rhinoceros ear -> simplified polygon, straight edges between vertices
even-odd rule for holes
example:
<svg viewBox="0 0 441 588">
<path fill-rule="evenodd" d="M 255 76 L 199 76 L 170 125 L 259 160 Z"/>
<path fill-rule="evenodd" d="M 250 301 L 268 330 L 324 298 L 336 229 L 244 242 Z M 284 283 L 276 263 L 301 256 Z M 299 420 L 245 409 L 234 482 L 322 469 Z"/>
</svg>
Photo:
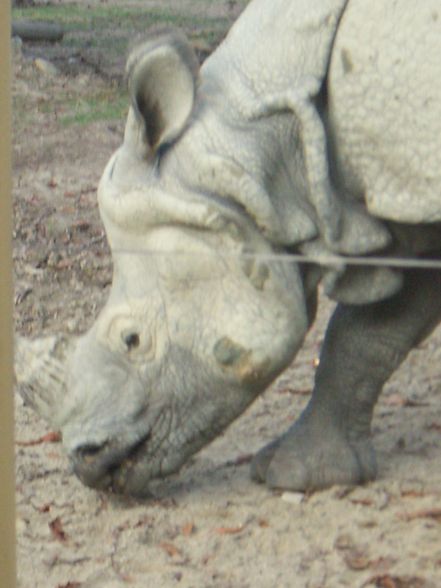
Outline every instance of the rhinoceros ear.
<svg viewBox="0 0 441 588">
<path fill-rule="evenodd" d="M 138 124 L 142 129 L 145 154 L 154 153 L 162 146 L 175 140 L 183 131 L 193 109 L 198 68 L 198 63 L 195 53 L 184 35 L 178 31 L 172 31 L 158 36 L 141 44 L 132 51 L 128 59 L 126 69 L 133 111 Z"/>
</svg>

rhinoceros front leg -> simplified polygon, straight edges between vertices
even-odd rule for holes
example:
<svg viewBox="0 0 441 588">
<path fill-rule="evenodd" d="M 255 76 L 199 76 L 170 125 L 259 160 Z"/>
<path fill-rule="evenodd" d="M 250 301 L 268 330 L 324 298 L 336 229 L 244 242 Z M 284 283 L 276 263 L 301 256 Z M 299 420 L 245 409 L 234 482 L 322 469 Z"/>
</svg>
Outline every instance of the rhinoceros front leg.
<svg viewBox="0 0 441 588">
<path fill-rule="evenodd" d="M 252 477 L 258 481 L 266 482 L 268 486 L 302 491 L 320 489 L 336 484 L 353 484 L 366 482 L 376 477 L 376 460 L 370 437 L 370 427 L 374 406 L 384 383 L 403 360 L 410 350 L 431 332 L 441 318 L 441 272 L 421 271 L 407 271 L 403 288 L 400 293 L 385 301 L 364 306 L 338 305 L 328 327 L 311 400 L 301 417 L 282 437 L 260 451 L 252 463 Z"/>
</svg>

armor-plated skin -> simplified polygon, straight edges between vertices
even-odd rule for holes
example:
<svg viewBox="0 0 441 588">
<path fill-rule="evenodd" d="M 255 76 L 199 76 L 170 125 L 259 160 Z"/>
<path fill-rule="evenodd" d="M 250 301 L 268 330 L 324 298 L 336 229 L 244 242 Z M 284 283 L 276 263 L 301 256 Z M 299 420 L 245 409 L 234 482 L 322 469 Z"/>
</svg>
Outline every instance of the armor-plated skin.
<svg viewBox="0 0 441 588">
<path fill-rule="evenodd" d="M 314 316 L 317 284 L 321 280 L 327 293 L 340 302 L 329 327 L 310 404 L 297 424 L 254 458 L 253 477 L 272 486 L 309 491 L 336 483 L 356 483 L 375 478 L 376 464 L 370 441 L 371 412 L 384 382 L 416 343 L 429 334 L 441 317 L 440 274 L 421 270 L 401 272 L 384 267 L 299 267 L 291 262 L 269 260 L 268 254 L 290 251 L 352 255 L 433 255 L 441 251 L 441 19 L 437 0 L 384 2 L 380 0 L 253 0 L 200 72 L 189 44 L 180 34 L 172 32 L 150 39 L 131 53 L 127 66 L 131 103 L 123 144 L 108 163 L 99 186 L 99 205 L 115 264 L 111 295 L 90 331 L 71 345 L 53 339 L 39 344 L 40 361 L 23 361 L 32 345 L 19 345 L 19 363 L 27 397 L 63 434 L 63 442 L 79 477 L 90 486 L 136 495 L 148 492 L 149 480 L 177 471 L 187 458 L 223 430 L 292 361 Z"/>
</svg>

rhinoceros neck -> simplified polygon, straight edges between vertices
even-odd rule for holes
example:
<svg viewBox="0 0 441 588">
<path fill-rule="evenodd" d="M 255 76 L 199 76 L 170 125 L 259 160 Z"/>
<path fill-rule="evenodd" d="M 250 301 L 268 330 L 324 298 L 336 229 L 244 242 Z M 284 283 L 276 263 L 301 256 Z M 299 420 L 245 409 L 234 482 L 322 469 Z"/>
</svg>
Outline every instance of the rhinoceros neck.
<svg viewBox="0 0 441 588">
<path fill-rule="evenodd" d="M 177 161 L 185 163 L 176 175 L 191 189 L 208 197 L 233 201 L 253 220 L 262 235 L 273 245 L 309 251 L 329 252 L 358 255 L 380 250 L 389 244 L 390 236 L 384 224 L 370 217 L 363 206 L 351 199 L 333 183 L 329 169 L 329 150 L 324 123 L 326 104 L 323 91 L 338 24 L 347 3 L 341 0 L 325 0 L 318 2 L 292 2 L 277 0 L 271 3 L 258 0 L 250 4 L 218 50 L 207 60 L 202 69 L 196 109 L 192 123 L 176 148 Z M 396 289 L 396 280 L 392 280 L 390 290 Z"/>
<path fill-rule="evenodd" d="M 205 63 L 203 69 L 203 76 L 210 76 L 216 78 L 223 85 L 225 94 L 230 96 L 234 102 L 235 110 L 242 116 L 246 116 L 255 108 L 261 108 L 263 103 L 275 95 L 280 96 L 292 93 L 293 89 L 304 90 L 314 82 L 319 89 L 327 73 L 332 49 L 339 22 L 348 0 L 323 0 L 312 2 L 308 0 L 298 0 L 294 3 L 290 0 L 254 0 L 247 7 L 231 29 L 225 40 Z"/>
<path fill-rule="evenodd" d="M 183 138 L 175 148 L 174 160 L 176 165 L 172 175 L 178 180 L 180 186 L 185 185 L 191 192 L 201 194 L 212 202 L 229 206 L 253 221 L 260 233 L 273 245 L 288 246 L 316 237 L 317 232 L 314 217 L 314 212 L 309 200 L 302 150 L 299 141 L 298 125 L 295 118 L 285 113 L 256 121 L 238 117 L 233 102 L 229 105 L 231 97 L 223 95 L 222 89 L 214 87 L 211 80 L 201 86 L 201 97 L 195 119 Z"/>
<path fill-rule="evenodd" d="M 304 142 L 315 143 L 305 126 L 305 112 L 322 135 L 321 121 L 313 103 L 322 86 L 326 74 L 337 25 L 346 2 L 342 0 L 327 0 L 320 2 L 289 2 L 285 0 L 266 1 L 258 0 L 249 4 L 224 41 L 202 67 L 196 110 L 192 123 L 176 149 L 179 160 L 187 163 L 179 172 L 180 178 L 194 190 L 234 201 L 252 218 L 263 235 L 272 243 L 283 246 L 292 246 L 315 238 L 322 227 L 317 227 L 317 204 L 314 200 L 317 191 L 308 160 L 310 149 Z M 188 154 L 192 154 L 192 164 L 188 166 Z M 321 156 L 326 157 L 324 145 Z"/>
</svg>

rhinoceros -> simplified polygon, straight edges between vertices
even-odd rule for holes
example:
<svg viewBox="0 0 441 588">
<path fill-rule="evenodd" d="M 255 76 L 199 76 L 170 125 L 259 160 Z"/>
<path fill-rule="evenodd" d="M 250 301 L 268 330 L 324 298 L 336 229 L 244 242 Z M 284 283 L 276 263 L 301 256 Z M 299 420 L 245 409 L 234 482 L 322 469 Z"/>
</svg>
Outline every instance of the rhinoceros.
<svg viewBox="0 0 441 588">
<path fill-rule="evenodd" d="M 90 330 L 74 342 L 59 336 L 17 346 L 25 396 L 62 432 L 63 442 L 77 475 L 88 486 L 133 495 L 147 494 L 150 481 L 178 471 L 188 458 L 224 430 L 290 364 L 315 316 L 318 285 L 338 303 L 327 330 L 311 400 L 298 421 L 284 435 L 257 453 L 252 464 L 252 477 L 274 489 L 315 490 L 335 484 L 355 484 L 374 479 L 377 471 L 370 430 L 373 408 L 384 383 L 414 346 L 431 332 L 441 317 L 441 272 L 422 268 L 351 265 L 350 257 L 436 257 L 441 249 L 441 9 L 438 0 L 348 0 L 251 0 L 220 46 L 200 68 L 188 40 L 178 31 L 161 31 L 134 48 L 126 62 L 130 104 L 123 142 L 106 167 L 98 188 L 100 212 L 112 251 L 114 271 L 110 297 Z M 308 256 L 309 264 L 297 264 L 289 254 Z M 333 256 L 324 266 L 313 261 L 324 255 Z"/>
</svg>

